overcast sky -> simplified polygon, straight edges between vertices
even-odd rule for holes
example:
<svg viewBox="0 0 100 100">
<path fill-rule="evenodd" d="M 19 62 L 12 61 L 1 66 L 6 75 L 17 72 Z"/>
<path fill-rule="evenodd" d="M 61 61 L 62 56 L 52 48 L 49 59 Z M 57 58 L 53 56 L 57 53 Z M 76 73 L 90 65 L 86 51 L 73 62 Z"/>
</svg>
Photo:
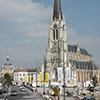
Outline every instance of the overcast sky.
<svg viewBox="0 0 100 100">
<path fill-rule="evenodd" d="M 40 62 L 43 61 L 43 56 L 47 57 L 46 56 L 46 51 L 45 51 L 48 38 L 49 27 L 50 17 L 53 11 L 54 0 L 0 0 L 0 66 L 4 65 L 6 61 L 6 57 L 8 56 L 10 57 L 10 61 L 12 65 L 17 66 L 24 69 L 27 68 L 35 68 L 36 66 L 36 61 L 38 65 L 42 63 Z M 100 50 L 100 0 L 61 0 L 62 11 L 65 17 L 67 28 L 67 38 L 68 43 L 74 45 L 78 43 L 79 41 L 79 46 L 86 49 L 91 55 L 92 53 L 95 63 L 100 66 L 100 58 L 99 54 Z"/>
</svg>

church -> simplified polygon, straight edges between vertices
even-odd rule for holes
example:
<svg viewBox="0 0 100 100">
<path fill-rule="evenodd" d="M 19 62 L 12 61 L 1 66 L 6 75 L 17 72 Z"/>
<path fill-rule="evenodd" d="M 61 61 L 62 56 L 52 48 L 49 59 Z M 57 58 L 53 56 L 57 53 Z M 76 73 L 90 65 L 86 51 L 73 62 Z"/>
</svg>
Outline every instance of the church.
<svg viewBox="0 0 100 100">
<path fill-rule="evenodd" d="M 67 67 L 70 67 L 71 69 L 71 85 L 76 85 L 79 81 L 82 84 L 87 81 L 91 81 L 92 77 L 95 75 L 97 76 L 98 82 L 99 84 L 100 82 L 100 75 L 99 66 L 96 65 L 93 60 L 93 56 L 90 54 L 84 49 L 79 46 L 79 43 L 75 45 L 72 45 L 68 44 L 67 37 L 67 31 L 66 27 L 65 18 L 62 12 L 61 4 L 60 0 L 54 0 L 54 4 L 53 13 L 51 17 L 51 19 L 49 25 L 49 34 L 46 49 L 46 66 L 43 68 L 44 67 L 40 67 L 40 72 L 48 72 L 49 74 L 49 80 L 52 82 L 57 82 L 57 68 L 62 68 L 62 80 L 64 80 L 64 72 Z M 66 82 L 66 78 L 65 76 L 65 80 Z"/>
<path fill-rule="evenodd" d="M 0 78 L 1 78 L 2 76 L 3 78 L 6 73 L 10 74 L 11 77 L 13 77 L 14 69 L 15 69 L 13 65 L 11 64 L 9 60 L 9 56 L 7 56 L 6 59 L 6 63 L 2 66 L 1 67 L 1 71 L 0 75 L 1 73 Z"/>
</svg>

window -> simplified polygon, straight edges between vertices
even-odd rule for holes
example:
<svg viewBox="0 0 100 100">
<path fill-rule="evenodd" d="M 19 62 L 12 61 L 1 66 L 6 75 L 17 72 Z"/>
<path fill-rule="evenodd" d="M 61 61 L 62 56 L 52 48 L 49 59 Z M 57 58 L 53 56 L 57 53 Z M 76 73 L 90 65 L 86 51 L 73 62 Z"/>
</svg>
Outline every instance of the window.
<svg viewBox="0 0 100 100">
<path fill-rule="evenodd" d="M 23 73 L 23 76 L 25 76 L 25 73 Z"/>
<path fill-rule="evenodd" d="M 58 39 L 58 30 L 56 30 L 56 39 Z"/>
<path fill-rule="evenodd" d="M 57 30 L 53 30 L 53 40 L 58 40 L 58 30 L 56 29 Z"/>
<path fill-rule="evenodd" d="M 53 38 L 55 41 L 55 30 L 53 30 Z"/>
<path fill-rule="evenodd" d="M 65 29 L 65 25 L 63 25 L 63 32 Z"/>
</svg>

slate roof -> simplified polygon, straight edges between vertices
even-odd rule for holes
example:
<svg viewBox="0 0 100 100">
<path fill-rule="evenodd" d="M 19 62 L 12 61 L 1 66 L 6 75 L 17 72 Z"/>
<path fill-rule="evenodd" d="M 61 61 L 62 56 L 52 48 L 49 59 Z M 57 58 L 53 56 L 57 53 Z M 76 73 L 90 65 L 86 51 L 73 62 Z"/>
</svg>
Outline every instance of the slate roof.
<svg viewBox="0 0 100 100">
<path fill-rule="evenodd" d="M 54 18 L 59 19 L 59 15 L 60 16 L 62 20 L 62 15 L 61 4 L 60 0 L 54 0 L 54 7 L 53 16 L 53 20 Z"/>
<path fill-rule="evenodd" d="M 77 51 L 78 45 L 69 45 L 68 43 L 68 50 L 69 52 L 73 52 L 77 53 Z M 81 48 L 80 49 L 80 53 L 83 55 L 93 56 L 92 55 L 88 53 L 85 49 Z"/>
<path fill-rule="evenodd" d="M 98 66 L 97 68 L 96 65 L 92 62 L 84 62 L 73 60 L 69 60 L 72 65 L 73 62 L 73 66 L 75 63 L 76 69 L 82 69 L 82 66 L 84 70 L 98 70 Z"/>
<path fill-rule="evenodd" d="M 6 62 L 4 65 L 5 66 L 12 66 L 12 65 L 9 61 L 9 57 L 7 55 Z"/>
</svg>

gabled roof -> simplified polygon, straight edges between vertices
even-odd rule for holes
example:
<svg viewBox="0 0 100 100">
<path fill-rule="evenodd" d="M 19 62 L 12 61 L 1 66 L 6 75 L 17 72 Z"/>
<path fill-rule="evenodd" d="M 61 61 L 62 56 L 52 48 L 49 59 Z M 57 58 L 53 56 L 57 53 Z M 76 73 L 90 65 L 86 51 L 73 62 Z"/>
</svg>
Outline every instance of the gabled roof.
<svg viewBox="0 0 100 100">
<path fill-rule="evenodd" d="M 77 53 L 77 51 L 78 45 L 72 45 L 68 44 L 68 50 L 69 52 L 73 52 Z M 83 55 L 93 56 L 92 55 L 88 53 L 85 49 L 81 48 L 80 49 L 80 53 Z"/>
</svg>

